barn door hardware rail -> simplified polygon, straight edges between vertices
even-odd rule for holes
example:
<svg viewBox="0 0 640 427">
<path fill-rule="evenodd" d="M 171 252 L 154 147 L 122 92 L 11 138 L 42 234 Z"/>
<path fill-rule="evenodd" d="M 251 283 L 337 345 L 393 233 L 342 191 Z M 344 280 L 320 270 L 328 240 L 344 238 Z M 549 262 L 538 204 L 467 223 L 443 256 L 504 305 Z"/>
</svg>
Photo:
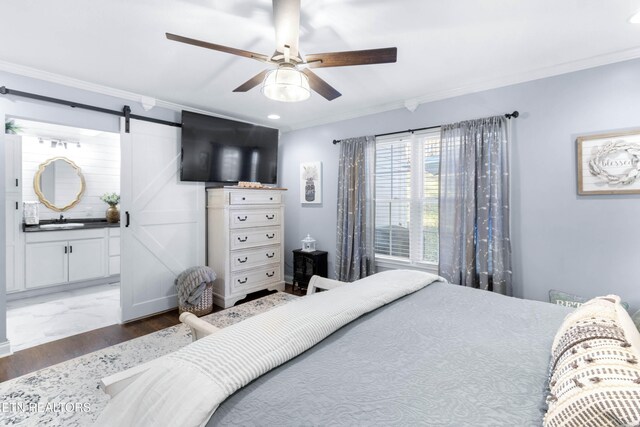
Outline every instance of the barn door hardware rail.
<svg viewBox="0 0 640 427">
<path fill-rule="evenodd" d="M 130 119 L 133 119 L 177 127 L 181 127 L 181 124 L 169 121 L 133 114 L 131 114 L 131 108 L 127 105 L 124 106 L 122 111 L 108 109 L 91 105 L 76 102 L 37 94 L 10 89 L 4 86 L 0 88 L 0 95 L 11 95 L 46 102 L 68 106 L 72 108 L 78 108 L 116 116 L 125 118 L 125 132 L 129 134 L 130 128 Z"/>
</svg>

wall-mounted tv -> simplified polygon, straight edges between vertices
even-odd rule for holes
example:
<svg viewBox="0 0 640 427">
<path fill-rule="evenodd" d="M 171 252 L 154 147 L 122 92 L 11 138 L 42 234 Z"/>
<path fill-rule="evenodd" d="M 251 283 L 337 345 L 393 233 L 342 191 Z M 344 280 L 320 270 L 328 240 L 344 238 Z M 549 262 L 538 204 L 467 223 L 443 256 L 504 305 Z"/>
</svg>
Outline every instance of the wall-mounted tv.
<svg viewBox="0 0 640 427">
<path fill-rule="evenodd" d="M 251 181 L 269 184 L 277 184 L 277 156 L 279 132 L 275 129 L 190 112 L 182 111 L 182 147 L 181 180 L 214 183 L 236 183 L 240 181 Z"/>
</svg>

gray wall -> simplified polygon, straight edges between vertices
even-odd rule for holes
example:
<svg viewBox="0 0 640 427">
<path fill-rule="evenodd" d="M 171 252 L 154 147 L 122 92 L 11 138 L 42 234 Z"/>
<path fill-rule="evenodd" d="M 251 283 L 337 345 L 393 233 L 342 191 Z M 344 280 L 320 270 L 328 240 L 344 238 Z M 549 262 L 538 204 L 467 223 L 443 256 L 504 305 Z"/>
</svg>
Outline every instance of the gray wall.
<svg viewBox="0 0 640 427">
<path fill-rule="evenodd" d="M 119 132 L 119 117 L 75 108 L 16 97 L 0 95 L 0 119 L 5 115 L 10 118 L 15 117 L 65 125 L 111 132 Z M 157 107 L 146 113 L 141 105 L 135 101 L 127 100 L 83 90 L 4 72 L 0 72 L 0 86 L 5 86 L 10 89 L 33 93 L 121 111 L 124 105 L 130 105 L 132 113 L 172 121 L 179 121 L 180 116 L 179 112 Z M 4 274 L 0 274 L 0 347 L 6 340 L 6 278 Z M 6 267 L 5 244 L 6 238 L 4 225 L 0 229 L 0 271 L 4 272 Z M 4 185 L 0 185 L 0 223 L 5 225 L 5 192 Z M 4 157 L 3 130 L 0 137 L 0 176 L 4 177 Z"/>
<path fill-rule="evenodd" d="M 580 135 L 640 127 L 639 101 L 640 97 L 640 60 L 635 60 L 421 105 L 413 114 L 403 109 L 291 132 L 284 135 L 281 140 L 280 185 L 289 188 L 286 204 L 286 252 L 300 247 L 300 241 L 308 232 L 317 239 L 319 249 L 329 251 L 329 269 L 333 275 L 335 244 L 337 166 L 339 147 L 331 144 L 333 139 L 381 133 L 441 124 L 494 115 L 519 110 L 521 117 L 513 121 L 512 170 L 512 234 L 515 295 L 529 299 L 546 300 L 548 289 L 553 288 L 588 296 L 610 293 L 619 294 L 635 308 L 640 306 L 637 278 L 640 261 L 640 220 L 640 195 L 577 197 L 575 137 Z M 323 161 L 323 206 L 307 208 L 299 203 L 298 172 L 300 163 L 314 160 Z M 287 273 L 291 274 L 291 256 L 287 255 Z"/>
</svg>

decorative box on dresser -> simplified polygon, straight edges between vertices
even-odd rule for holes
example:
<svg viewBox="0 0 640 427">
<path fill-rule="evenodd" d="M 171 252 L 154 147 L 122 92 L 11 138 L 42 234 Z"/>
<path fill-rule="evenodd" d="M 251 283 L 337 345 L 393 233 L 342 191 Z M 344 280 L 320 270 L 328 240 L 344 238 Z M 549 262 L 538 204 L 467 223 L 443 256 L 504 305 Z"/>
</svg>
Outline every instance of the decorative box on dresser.
<svg viewBox="0 0 640 427">
<path fill-rule="evenodd" d="M 213 290 L 213 303 L 224 308 L 230 307 L 250 293 L 265 289 L 284 291 L 284 209 L 283 198 L 285 189 L 256 189 L 233 187 L 207 189 L 207 220 L 207 238 L 208 266 L 212 268 L 216 274 Z"/>
</svg>

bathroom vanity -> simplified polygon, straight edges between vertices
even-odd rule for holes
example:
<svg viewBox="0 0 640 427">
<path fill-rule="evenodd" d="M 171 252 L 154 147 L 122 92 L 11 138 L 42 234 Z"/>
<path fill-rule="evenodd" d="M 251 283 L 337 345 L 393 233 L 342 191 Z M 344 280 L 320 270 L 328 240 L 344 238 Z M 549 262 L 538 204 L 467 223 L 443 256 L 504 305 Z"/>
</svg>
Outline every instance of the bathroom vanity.
<svg viewBox="0 0 640 427">
<path fill-rule="evenodd" d="M 119 274 L 120 236 L 119 224 L 95 223 L 84 229 L 84 225 L 74 228 L 57 228 L 25 227 L 25 273 L 24 290 L 111 277 Z M 22 289 L 13 289 L 14 292 Z"/>
<path fill-rule="evenodd" d="M 53 292 L 119 281 L 120 267 L 120 223 L 110 224 L 103 218 L 93 217 L 93 211 L 102 216 L 99 210 L 108 206 L 100 201 L 96 190 L 87 189 L 87 180 L 80 166 L 91 165 L 89 147 L 84 147 L 83 158 L 78 151 L 57 151 L 50 146 L 32 141 L 27 159 L 19 135 L 5 135 L 5 187 L 7 252 L 6 288 L 9 300 Z M 28 225 L 23 223 L 23 201 L 38 201 L 40 208 L 40 224 Z M 89 169 L 92 175 L 88 177 L 90 183 L 112 189 L 119 190 L 119 181 L 114 178 L 106 184 L 101 184 L 105 179 L 98 171 Z M 66 156 L 75 155 L 75 161 Z M 87 203 L 96 203 L 95 208 Z"/>
</svg>

